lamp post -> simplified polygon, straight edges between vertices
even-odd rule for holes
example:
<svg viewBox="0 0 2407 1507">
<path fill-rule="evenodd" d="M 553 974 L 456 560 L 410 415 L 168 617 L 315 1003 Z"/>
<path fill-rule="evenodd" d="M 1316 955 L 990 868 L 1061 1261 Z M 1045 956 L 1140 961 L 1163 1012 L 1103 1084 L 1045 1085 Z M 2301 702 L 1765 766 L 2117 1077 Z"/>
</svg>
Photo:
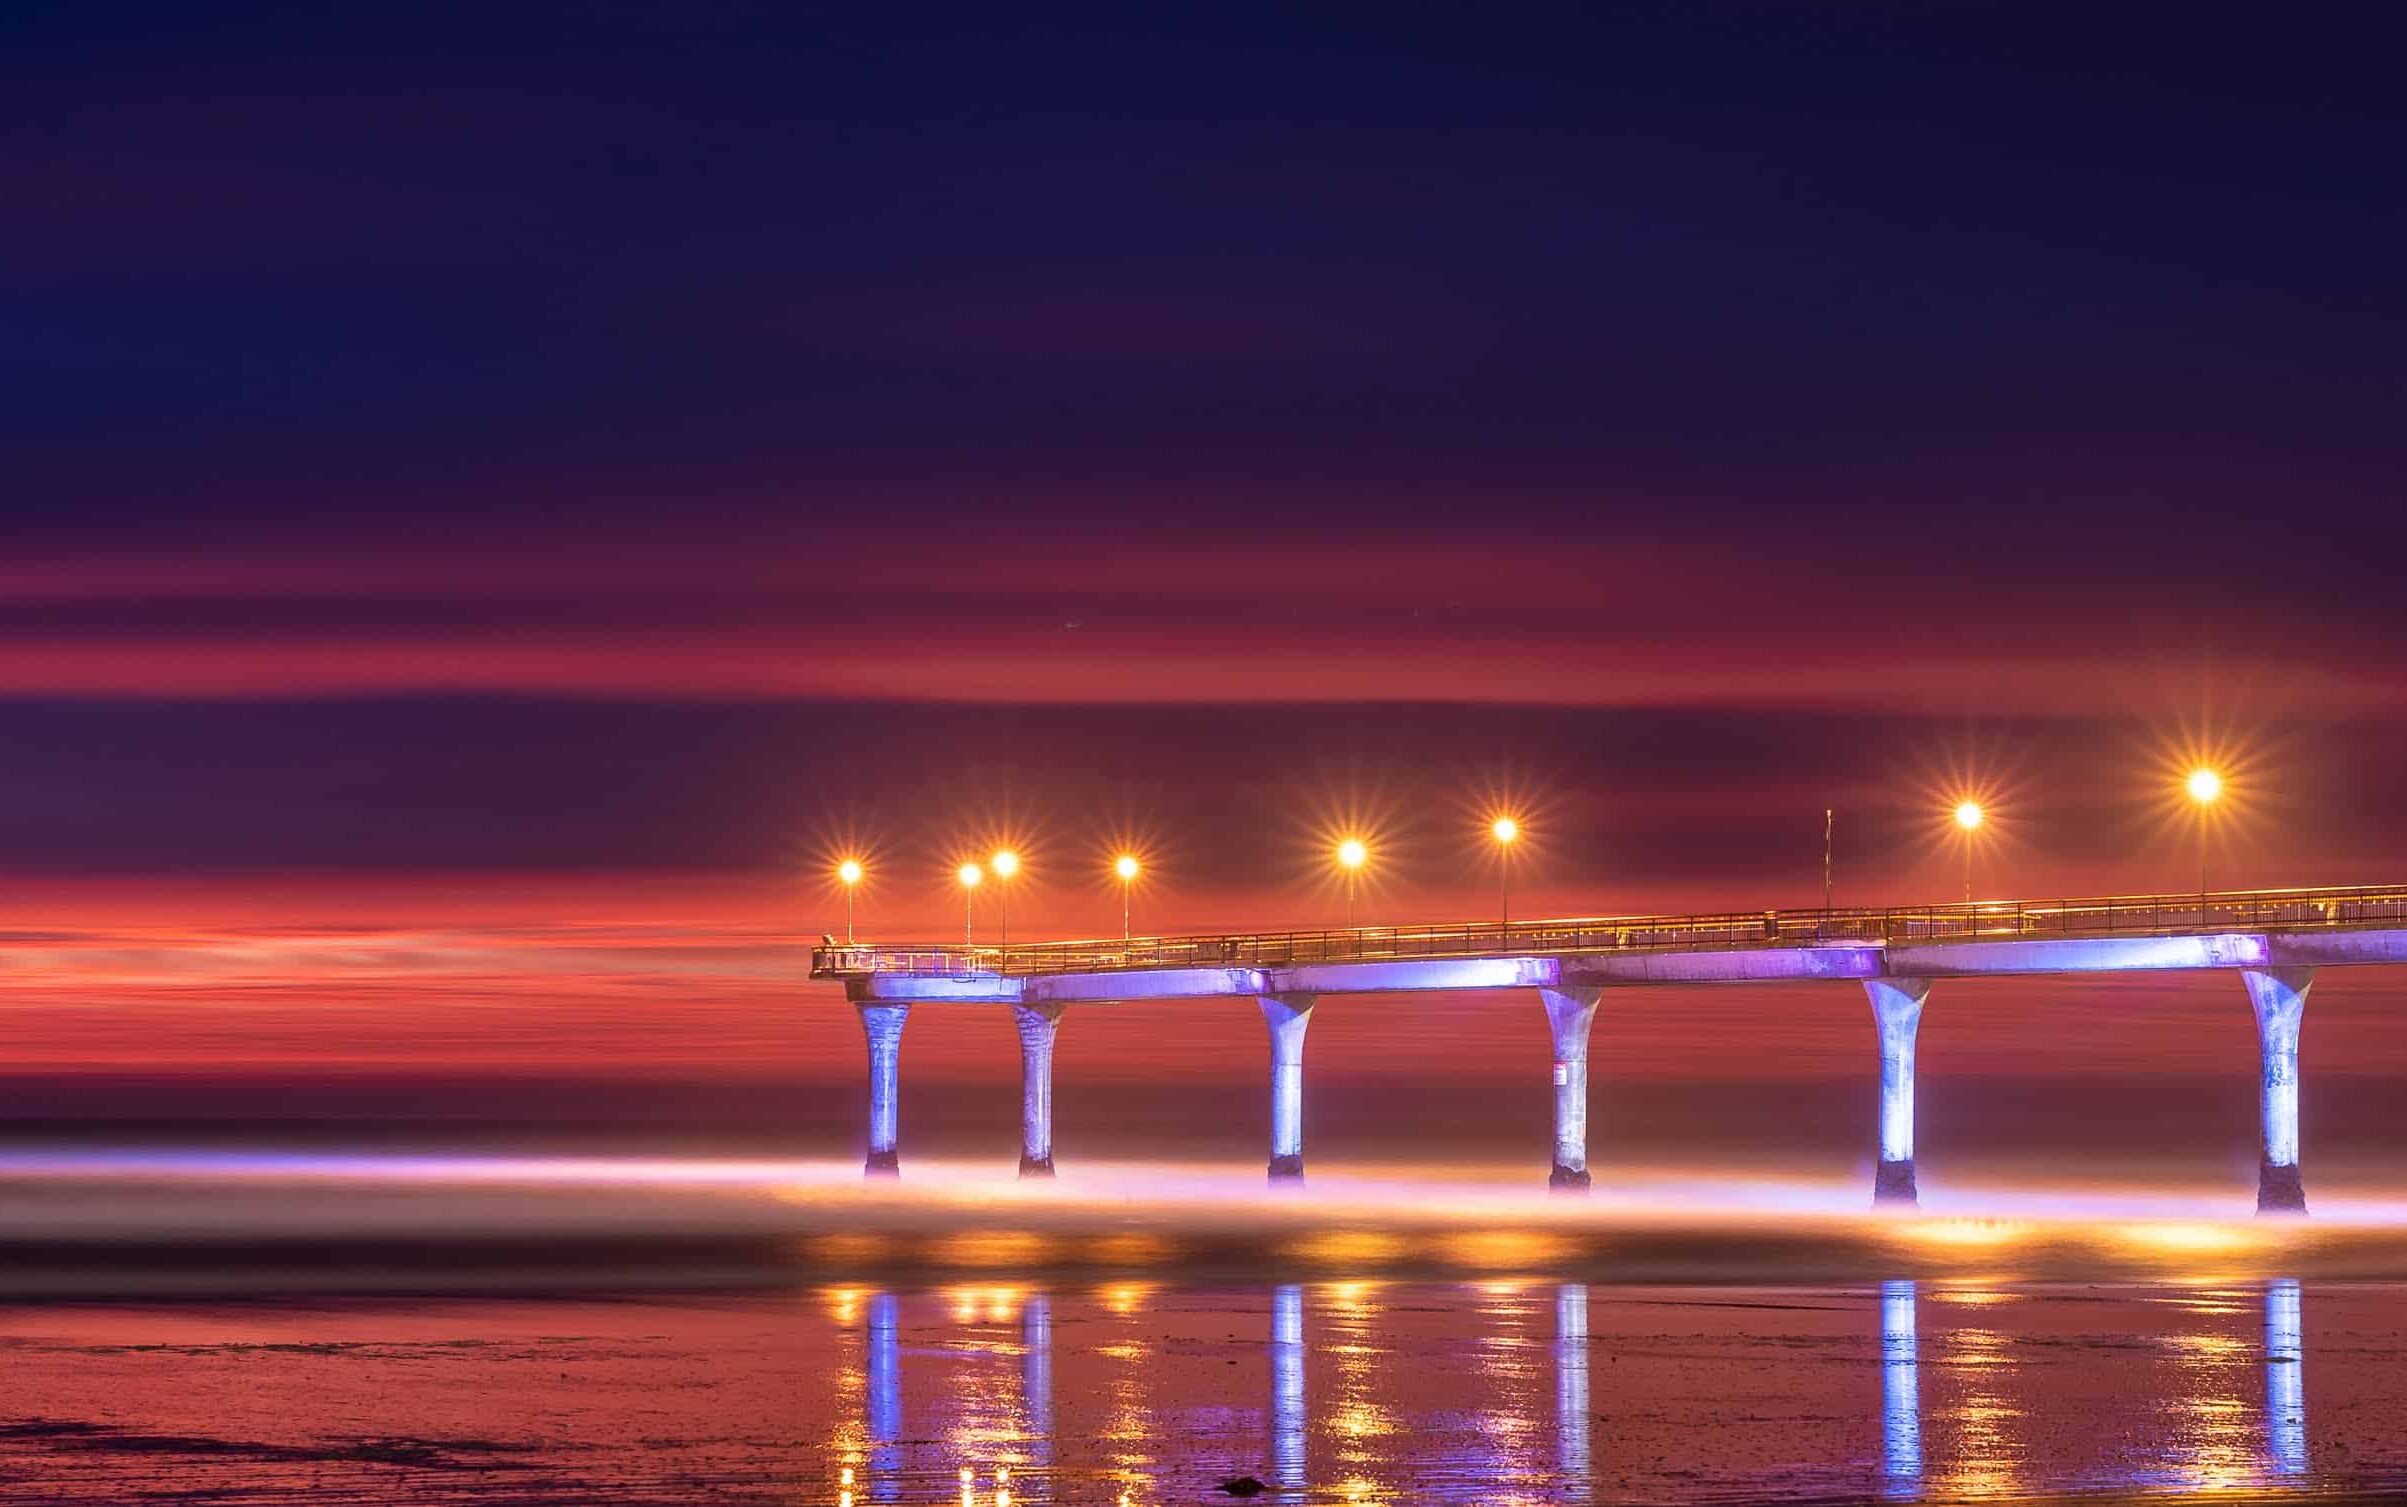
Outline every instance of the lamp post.
<svg viewBox="0 0 2407 1507">
<path fill-rule="evenodd" d="M 846 942 L 848 946 L 855 942 L 854 911 L 856 890 L 866 874 L 863 864 L 856 859 L 845 859 L 838 865 L 837 876 L 844 887 L 846 903 Z"/>
<path fill-rule="evenodd" d="M 1985 811 L 1977 801 L 1967 799 L 1958 803 L 1952 812 L 1953 820 L 1962 833 L 1964 865 L 1964 901 L 1969 905 L 1973 900 L 1973 864 L 1975 836 L 1985 820 Z"/>
<path fill-rule="evenodd" d="M 1120 881 L 1123 892 L 1123 938 L 1125 944 L 1130 938 L 1130 897 L 1133 883 L 1140 871 L 1140 862 L 1133 854 L 1122 854 L 1114 861 L 1113 869 Z"/>
<path fill-rule="evenodd" d="M 984 876 L 980 867 L 974 863 L 963 863 L 957 871 L 957 879 L 963 890 L 965 902 L 965 948 L 974 946 L 974 895 Z"/>
<path fill-rule="evenodd" d="M 1520 825 L 1512 816 L 1498 816 L 1490 824 L 1490 833 L 1497 845 L 1500 909 L 1500 928 L 1509 930 L 1509 865 L 1512 849 L 1520 834 Z"/>
<path fill-rule="evenodd" d="M 1825 808 L 1825 835 L 1823 871 L 1824 881 L 1824 910 L 1826 919 L 1832 907 L 1832 847 L 1835 819 L 1835 808 Z"/>
<path fill-rule="evenodd" d="M 2197 811 L 2198 883 L 2201 923 L 2205 918 L 2208 888 L 2208 825 L 2211 811 L 2223 793 L 2224 782 L 2218 771 L 2201 765 L 2190 772 L 2184 782 L 2184 790 Z"/>
<path fill-rule="evenodd" d="M 999 942 L 1006 955 L 1008 948 L 1008 881 L 1019 871 L 1020 861 L 1015 851 L 1005 848 L 996 851 L 989 860 L 988 867 L 998 881 Z"/>
<path fill-rule="evenodd" d="M 1344 872 L 1347 904 L 1347 929 L 1355 929 L 1356 893 L 1359 873 L 1367 861 L 1368 851 L 1366 844 L 1359 838 L 1348 837 L 1339 843 L 1335 851 L 1336 861 Z"/>
</svg>

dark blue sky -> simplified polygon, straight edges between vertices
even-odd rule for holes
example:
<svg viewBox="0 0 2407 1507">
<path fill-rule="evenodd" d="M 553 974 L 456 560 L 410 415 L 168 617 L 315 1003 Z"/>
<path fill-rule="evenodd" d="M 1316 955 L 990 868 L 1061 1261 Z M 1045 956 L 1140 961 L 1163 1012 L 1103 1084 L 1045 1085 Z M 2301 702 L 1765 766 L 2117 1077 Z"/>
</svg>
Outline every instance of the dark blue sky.
<svg viewBox="0 0 2407 1507">
<path fill-rule="evenodd" d="M 1068 808 L 1058 738 L 993 749 L 956 776 L 916 748 L 1037 704 L 1221 708 L 1297 729 L 1293 786 L 1268 787 L 1277 758 L 1202 737 L 1191 712 L 1094 713 L 1098 765 L 1224 778 L 1273 804 L 1370 767 L 1416 812 L 1465 769 L 1509 769 L 1575 788 L 1592 748 L 1634 800 L 1691 778 L 1700 742 L 1752 752 L 1722 766 L 1732 827 L 1692 832 L 1698 853 L 1742 850 L 1761 813 L 1876 787 L 1981 750 L 2068 782 L 2184 727 L 2283 754 L 2294 794 L 2337 863 L 2407 818 L 2368 780 L 2407 705 L 2401 598 L 2407 116 L 2373 7 L 2279 16 L 2001 5 L 830 9 L 624 3 L 557 7 L 44 7 L 1 19 L 0 443 L 10 459 L 0 583 L 0 824 L 13 864 L 773 864 L 820 814 L 798 793 L 841 787 L 888 811 L 1000 789 Z M 1577 731 L 1519 712 L 1474 738 L 1411 732 L 1498 702 L 1579 710 Z M 1364 720 L 1344 709 L 1382 701 L 1437 708 Z M 2074 815 L 2061 853 L 2109 846 Z"/>
<path fill-rule="evenodd" d="M 1128 494 L 1203 493 L 1210 509 L 1302 495 L 1384 516 L 1400 482 L 1432 513 L 1481 495 L 1552 517 L 1618 507 L 1910 527 L 1940 511 L 2149 531 L 2186 512 L 2275 521 L 2288 498 L 2396 502 L 2403 209 L 2387 186 L 2407 141 L 2386 48 L 2330 10 L 2316 24 L 2055 14 L 2030 6 L 1486 8 L 1034 10 L 614 5 L 559 7 L 65 8 L 8 22 L 9 416 L 25 511 L 72 536 L 102 503 L 155 524 L 238 525 L 273 515 L 515 513 L 534 526 L 679 508 L 786 511 L 897 491 L 938 512 L 991 500 L 1094 517 Z"/>
</svg>

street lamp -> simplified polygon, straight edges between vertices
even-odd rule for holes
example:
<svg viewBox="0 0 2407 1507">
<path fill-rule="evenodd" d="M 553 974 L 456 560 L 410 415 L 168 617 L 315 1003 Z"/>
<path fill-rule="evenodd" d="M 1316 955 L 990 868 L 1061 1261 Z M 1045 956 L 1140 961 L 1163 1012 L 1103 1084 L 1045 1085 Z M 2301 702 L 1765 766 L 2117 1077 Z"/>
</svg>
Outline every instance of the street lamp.
<svg viewBox="0 0 2407 1507">
<path fill-rule="evenodd" d="M 1498 846 L 1498 862 L 1500 905 L 1500 924 L 1509 929 L 1509 864 L 1511 852 L 1520 835 L 1520 826 L 1516 819 L 1508 815 L 1499 815 L 1490 824 L 1490 834 Z"/>
<path fill-rule="evenodd" d="M 1339 843 L 1335 851 L 1336 861 L 1345 872 L 1348 930 L 1355 927 L 1355 906 L 1359 872 L 1367 862 L 1369 854 L 1366 844 L 1359 838 L 1348 837 Z"/>
<path fill-rule="evenodd" d="M 973 946 L 974 904 L 974 895 L 984 876 L 979 866 L 974 863 L 963 863 L 957 871 L 957 879 L 963 890 L 965 899 L 965 947 Z"/>
<path fill-rule="evenodd" d="M 1115 859 L 1113 869 L 1121 883 L 1123 891 L 1123 938 L 1125 943 L 1130 938 L 1130 896 L 1133 883 L 1141 869 L 1140 861 L 1133 855 L 1124 853 Z"/>
<path fill-rule="evenodd" d="M 1963 834 L 1964 862 L 1964 902 L 1970 904 L 1973 899 L 1973 862 L 1975 835 L 1985 820 L 1985 811 L 1977 801 L 1967 799 L 1957 804 L 1952 813 L 1953 821 Z"/>
<path fill-rule="evenodd" d="M 2201 766 L 2191 770 L 2184 780 L 2184 791 L 2196 808 L 2199 873 L 2198 889 L 2202 922 L 2206 908 L 2208 855 L 2208 823 L 2210 812 L 2224 792 L 2224 781 L 2221 775 L 2211 767 Z"/>
<path fill-rule="evenodd" d="M 855 891 L 865 876 L 865 868 L 859 860 L 847 858 L 837 866 L 837 876 L 845 891 L 847 918 L 846 942 L 849 946 L 855 941 L 854 918 Z"/>
<path fill-rule="evenodd" d="M 1019 870 L 1020 862 L 1018 855 L 1010 848 L 996 850 L 989 860 L 988 867 L 998 880 L 998 900 L 1000 945 L 1007 950 L 1008 945 L 1008 886 L 1005 882 L 1012 878 Z"/>
</svg>

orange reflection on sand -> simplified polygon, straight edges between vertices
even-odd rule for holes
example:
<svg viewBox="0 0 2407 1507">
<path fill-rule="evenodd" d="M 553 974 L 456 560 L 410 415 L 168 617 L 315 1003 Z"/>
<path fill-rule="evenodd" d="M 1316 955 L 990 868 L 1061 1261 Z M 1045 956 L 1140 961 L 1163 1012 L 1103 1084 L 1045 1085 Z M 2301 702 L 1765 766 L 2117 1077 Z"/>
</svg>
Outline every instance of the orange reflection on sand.
<svg viewBox="0 0 2407 1507">
<path fill-rule="evenodd" d="M 1576 1247 L 1565 1237 L 1524 1230 L 1493 1230 L 1458 1233 L 1442 1237 L 1436 1242 L 1440 1258 L 1453 1265 L 1487 1269 L 1532 1269 L 1568 1259 Z"/>
<path fill-rule="evenodd" d="M 966 1231 L 938 1239 L 931 1244 L 931 1255 L 941 1264 L 966 1267 L 1023 1267 L 1042 1264 L 1054 1254 L 1057 1244 L 1053 1238 L 1035 1231 L 1019 1230 Z"/>
<path fill-rule="evenodd" d="M 1358 1315 L 1368 1311 L 1375 1311 L 1375 1305 L 1371 1301 L 1377 1291 L 1377 1285 L 1370 1282 L 1357 1280 L 1330 1283 L 1322 1290 L 1334 1311 L 1348 1315 Z"/>
<path fill-rule="evenodd" d="M 1135 1232 L 1123 1232 L 1099 1236 L 1088 1244 L 1086 1253 L 1095 1263 L 1110 1266 L 1154 1266 L 1167 1264 L 1177 1258 L 1181 1250 L 1176 1242 L 1159 1235 Z"/>
<path fill-rule="evenodd" d="M 2260 1250 L 2270 1243 L 2261 1232 L 2230 1225 L 2192 1222 L 2145 1222 L 2110 1226 L 2100 1232 L 2117 1245 L 2143 1251 L 2181 1253 L 2216 1253 Z"/>
<path fill-rule="evenodd" d="M 814 1264 L 844 1268 L 852 1268 L 873 1265 L 889 1252 L 892 1243 L 883 1236 L 857 1232 L 834 1232 L 809 1237 L 802 1242 L 802 1250 Z"/>
<path fill-rule="evenodd" d="M 1898 1237 L 1916 1244 L 1930 1247 L 1968 1249 L 1989 1249 L 2020 1243 L 2034 1234 L 2031 1224 L 2020 1220 L 1980 1218 L 1941 1218 L 1898 1224 L 1894 1230 Z"/>
<path fill-rule="evenodd" d="M 1010 1322 L 1016 1317 L 1025 1295 L 1023 1288 L 1015 1286 L 961 1286 L 944 1289 L 950 1313 L 956 1322 L 971 1324 L 982 1322 L 990 1324 Z"/>
<path fill-rule="evenodd" d="M 1340 1229 L 1311 1232 L 1292 1239 L 1284 1246 L 1284 1253 L 1293 1259 L 1319 1266 L 1359 1267 L 1384 1265 L 1401 1259 L 1408 1253 L 1408 1242 L 1397 1234 L 1357 1229 Z"/>
<path fill-rule="evenodd" d="M 2000 1331 L 1964 1327 L 1946 1333 L 1939 1339 L 1938 1369 L 1964 1386 L 1960 1399 L 1944 1413 L 1955 1429 L 1948 1467 L 1933 1483 L 1939 1496 L 1966 1498 L 2012 1495 L 2021 1489 L 2025 1412 L 1991 1389 L 2020 1375 L 2020 1364 L 2011 1338 Z M 1959 1292 L 1950 1296 L 1959 1302 L 1979 1295 Z"/>
</svg>

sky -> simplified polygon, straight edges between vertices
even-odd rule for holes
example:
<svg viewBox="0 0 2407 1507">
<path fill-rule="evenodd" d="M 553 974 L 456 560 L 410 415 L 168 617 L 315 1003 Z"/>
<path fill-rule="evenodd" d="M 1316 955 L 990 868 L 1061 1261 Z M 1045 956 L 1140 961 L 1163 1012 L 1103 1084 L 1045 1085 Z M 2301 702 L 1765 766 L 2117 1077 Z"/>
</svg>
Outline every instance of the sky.
<svg viewBox="0 0 2407 1507">
<path fill-rule="evenodd" d="M 2142 891 L 2195 885 L 2198 854 L 2169 792 L 2197 758 L 2233 776 L 2208 868 L 2218 886 L 2398 880 L 2407 663 L 2399 361 L 2407 214 L 2389 188 L 2407 133 L 2387 54 L 2345 9 L 2283 22 L 1982 4 L 1278 7 L 805 8 L 623 2 L 566 7 L 29 7 L 1 19 L 0 448 L 0 967 L 28 1074 L 551 1071 L 565 1030 L 592 1072 L 849 1076 L 860 1048 L 838 1000 L 800 978 L 799 943 L 840 925 L 832 859 L 869 855 L 860 922 L 880 936 L 951 934 L 953 864 L 1004 839 L 1028 851 L 1014 932 L 1092 935 L 1118 924 L 1108 856 L 1144 851 L 1139 927 L 1328 924 L 1343 913 L 1322 859 L 1340 826 L 1377 839 L 1365 910 L 1394 920 L 1484 915 L 1497 899 L 1477 828 L 1501 804 L 1529 823 L 1515 907 L 1569 914 L 1816 902 L 1826 809 L 1841 903 L 1948 900 L 1964 882 L 1943 813 L 1966 792 L 1992 807 L 1975 881 L 1988 895 Z M 1966 1067 L 2061 1074 L 2047 990 L 2024 989 Z M 1784 996 L 1727 1002 L 1737 1041 L 1798 1008 Z M 2347 1061 L 2407 1065 L 2407 1039 L 2368 1026 Z M 1729 1075 L 1788 1074 L 1806 1059 L 1740 1050 Z M 1129 1058 L 1154 1075 L 1202 1070 L 1166 1044 Z M 983 1082 L 985 1045 L 935 1056 Z"/>
</svg>

